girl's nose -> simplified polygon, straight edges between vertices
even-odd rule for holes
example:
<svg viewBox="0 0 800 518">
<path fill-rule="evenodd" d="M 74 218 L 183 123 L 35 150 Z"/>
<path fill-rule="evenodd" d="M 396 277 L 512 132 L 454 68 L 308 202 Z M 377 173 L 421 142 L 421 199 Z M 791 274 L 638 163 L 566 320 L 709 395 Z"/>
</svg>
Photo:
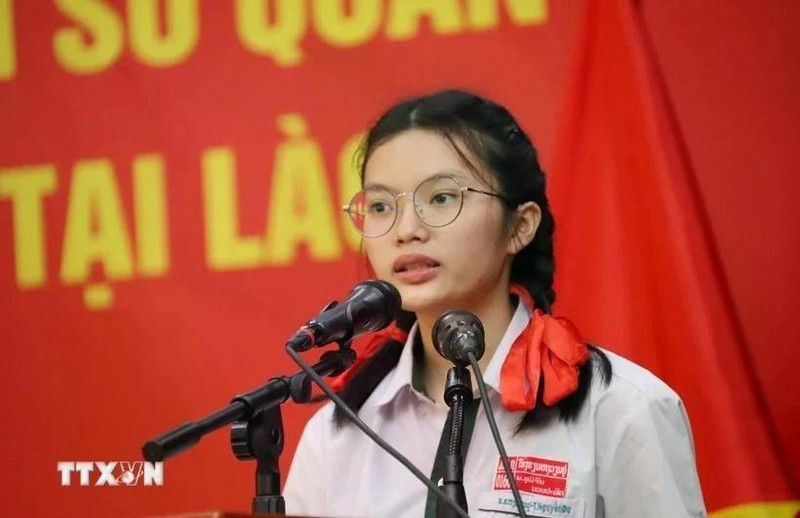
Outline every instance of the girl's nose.
<svg viewBox="0 0 800 518">
<path fill-rule="evenodd" d="M 399 196 L 397 202 L 397 219 L 395 223 L 396 242 L 409 242 L 416 239 L 421 240 L 427 240 L 428 234 L 427 226 L 421 221 L 416 211 L 413 197 L 409 194 L 403 196 Z M 408 198 L 407 202 L 400 198 Z"/>
</svg>

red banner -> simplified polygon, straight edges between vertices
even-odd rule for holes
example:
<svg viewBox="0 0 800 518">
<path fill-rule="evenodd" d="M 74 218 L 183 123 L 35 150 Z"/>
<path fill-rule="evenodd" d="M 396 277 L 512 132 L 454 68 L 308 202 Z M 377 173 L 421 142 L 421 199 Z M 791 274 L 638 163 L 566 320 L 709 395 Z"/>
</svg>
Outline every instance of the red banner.
<svg viewBox="0 0 800 518">
<path fill-rule="evenodd" d="M 308 0 L 239 0 L 221 3 L 192 0 L 56 0 L 52 2 L 0 1 L 0 329 L 4 424 L 0 436 L 20 470 L 5 470 L 0 491 L 4 508 L 33 515 L 137 515 L 208 509 L 247 510 L 253 492 L 252 465 L 235 461 L 223 431 L 157 469 L 139 463 L 141 443 L 172 426 L 200 417 L 273 376 L 298 370 L 282 351 L 284 340 L 304 321 L 367 274 L 358 239 L 338 208 L 359 185 L 351 159 L 359 137 L 382 110 L 399 97 L 445 87 L 460 87 L 486 94 L 510 108 L 534 139 L 548 167 L 567 85 L 572 103 L 584 96 L 640 98 L 642 84 L 610 54 L 597 54 L 611 89 L 582 91 L 568 75 L 584 5 L 543 0 Z M 761 366 L 736 389 L 750 409 L 758 392 L 770 395 L 768 409 L 737 418 L 723 433 L 734 443 L 717 442 L 707 425 L 719 403 L 701 382 L 662 360 L 684 344 L 672 336 L 653 343 L 607 333 L 595 322 L 597 305 L 613 306 L 628 288 L 595 291 L 590 299 L 563 282 L 609 271 L 572 264 L 570 249 L 647 229 L 610 225 L 572 244 L 566 229 L 583 224 L 564 193 L 567 171 L 560 159 L 553 164 L 554 205 L 559 214 L 560 310 L 613 350 L 622 351 L 664 377 L 684 396 L 695 429 L 702 481 L 710 511 L 750 502 L 790 501 L 797 498 L 786 478 L 800 474 L 800 451 L 790 440 L 797 395 L 774 397 L 781 382 L 762 374 L 788 366 Z M 742 472 L 742 483 L 764 480 L 747 491 L 726 487 L 728 476 L 713 459 L 746 445 L 752 432 L 772 459 L 786 451 L 782 466 Z M 703 340 L 716 327 L 683 314 L 688 330 L 711 362 L 722 346 L 752 354 L 777 348 L 796 360 L 787 343 Z M 285 473 L 304 422 L 315 408 L 284 405 L 287 446 L 280 463 Z M 611 182 L 576 194 L 589 214 L 618 200 Z M 782 316 L 798 309 L 792 290 L 765 287 Z M 609 149 L 630 155 L 654 152 L 649 142 L 632 141 Z M 598 120 L 597 112 L 573 104 L 572 127 Z M 774 274 L 800 259 L 800 249 L 788 247 Z M 651 123 L 647 104 L 633 106 L 634 123 Z M 695 171 L 708 182 L 727 174 L 720 167 Z M 787 223 L 763 231 L 766 239 L 797 229 Z M 736 224 L 718 216 L 710 223 L 721 235 Z M 785 183 L 796 169 L 788 159 L 780 170 Z M 741 325 L 755 333 L 763 321 L 744 318 Z M 698 23 L 714 31 L 706 16 L 694 13 Z M 680 19 L 656 27 L 669 31 L 683 23 Z M 756 421 L 774 423 L 777 433 L 763 430 Z M 713 294 L 714 283 L 691 286 Z M 737 356 L 736 369 L 747 369 L 746 358 Z M 655 208 L 648 217 L 672 219 Z M 641 286 L 642 276 L 619 280 Z M 648 279 L 661 272 L 634 270 Z M 659 325 L 647 331 L 656 337 L 665 328 Z M 659 350 L 630 348 L 645 342 Z M 713 189 L 700 193 L 707 198 L 721 195 Z M 574 147 L 577 161 L 588 148 Z M 131 487 L 107 487 L 110 479 Z M 651 253 L 674 253 L 668 245 Z"/>
</svg>

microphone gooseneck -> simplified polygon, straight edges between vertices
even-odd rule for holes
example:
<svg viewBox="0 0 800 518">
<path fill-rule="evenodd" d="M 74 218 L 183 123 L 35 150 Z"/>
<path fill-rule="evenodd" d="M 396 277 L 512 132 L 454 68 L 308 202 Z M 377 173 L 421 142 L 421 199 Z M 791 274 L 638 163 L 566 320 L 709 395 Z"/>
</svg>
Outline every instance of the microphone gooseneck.
<svg viewBox="0 0 800 518">
<path fill-rule="evenodd" d="M 432 332 L 433 343 L 440 355 L 454 363 L 454 367 L 449 370 L 445 392 L 445 401 L 450 407 L 450 439 L 448 453 L 446 459 L 444 484 L 445 492 L 457 499 L 464 494 L 463 483 L 463 460 L 460 453 L 450 452 L 456 447 L 460 447 L 462 430 L 458 416 L 463 410 L 466 388 L 470 402 L 472 397 L 472 391 L 469 374 L 465 367 L 471 366 L 479 387 L 481 404 L 487 417 L 493 437 L 502 461 L 517 508 L 519 517 L 528 517 L 504 446 L 501 439 L 478 361 L 483 356 L 485 349 L 485 335 L 482 323 L 475 314 L 462 310 L 451 310 L 442 314 L 434 324 Z M 437 517 L 443 517 L 448 515 L 449 510 L 442 507 L 437 507 Z M 467 509 L 464 495 L 463 507 Z M 446 479 L 449 473 L 451 480 Z"/>
</svg>

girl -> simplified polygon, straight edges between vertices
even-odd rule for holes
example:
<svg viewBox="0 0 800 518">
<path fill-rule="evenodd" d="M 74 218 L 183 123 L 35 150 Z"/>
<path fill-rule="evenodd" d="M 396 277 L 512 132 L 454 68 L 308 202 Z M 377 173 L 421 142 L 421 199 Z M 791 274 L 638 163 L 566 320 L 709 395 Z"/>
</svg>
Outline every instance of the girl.
<svg viewBox="0 0 800 518">
<path fill-rule="evenodd" d="M 570 321 L 549 316 L 554 299 L 553 220 L 545 193 L 545 178 L 530 140 L 507 110 L 488 100 L 463 91 L 444 91 L 403 101 L 387 111 L 370 130 L 363 145 L 361 167 L 362 189 L 345 209 L 363 238 L 366 256 L 377 277 L 395 285 L 401 294 L 404 311 L 392 327 L 369 337 L 359 362 L 334 382 L 341 395 L 371 427 L 435 481 L 439 480 L 448 409 L 443 400 L 447 369 L 453 366 L 434 349 L 431 333 L 435 320 L 448 309 L 465 309 L 477 315 L 485 327 L 486 350 L 480 362 L 498 424 L 528 515 L 554 517 L 672 517 L 705 515 L 687 416 L 678 395 L 648 371 L 618 356 L 585 343 Z M 434 517 L 435 499 L 424 486 L 328 403 L 313 416 L 302 435 L 284 490 L 288 513 L 327 516 Z M 465 453 L 464 483 L 470 516 L 507 516 L 517 509 L 482 409 L 476 400 L 468 409 L 464 435 Z"/>
</svg>

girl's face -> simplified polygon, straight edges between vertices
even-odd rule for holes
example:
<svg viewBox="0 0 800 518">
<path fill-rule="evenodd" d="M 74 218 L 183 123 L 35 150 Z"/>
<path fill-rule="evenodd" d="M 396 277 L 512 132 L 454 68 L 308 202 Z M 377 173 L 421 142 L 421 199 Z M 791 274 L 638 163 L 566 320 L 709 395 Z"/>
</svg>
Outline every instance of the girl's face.
<svg viewBox="0 0 800 518">
<path fill-rule="evenodd" d="M 463 192 L 463 208 L 453 223 L 440 227 L 431 227 L 422 222 L 416 213 L 410 196 L 402 196 L 396 201 L 397 211 L 394 226 L 385 234 L 376 238 L 364 238 L 364 246 L 368 259 L 378 278 L 392 283 L 400 291 L 405 311 L 436 313 L 455 308 L 467 309 L 478 308 L 500 289 L 507 292 L 507 281 L 512 249 L 511 239 L 506 228 L 502 201 L 494 196 L 472 192 Z M 413 193 L 420 183 L 436 175 L 446 174 L 455 177 L 460 185 L 497 193 L 496 185 L 488 187 L 465 165 L 449 141 L 437 133 L 421 130 L 409 130 L 395 136 L 375 149 L 365 166 L 364 189 L 381 186 L 393 193 Z M 480 163 L 467 154 L 473 164 Z"/>
</svg>

